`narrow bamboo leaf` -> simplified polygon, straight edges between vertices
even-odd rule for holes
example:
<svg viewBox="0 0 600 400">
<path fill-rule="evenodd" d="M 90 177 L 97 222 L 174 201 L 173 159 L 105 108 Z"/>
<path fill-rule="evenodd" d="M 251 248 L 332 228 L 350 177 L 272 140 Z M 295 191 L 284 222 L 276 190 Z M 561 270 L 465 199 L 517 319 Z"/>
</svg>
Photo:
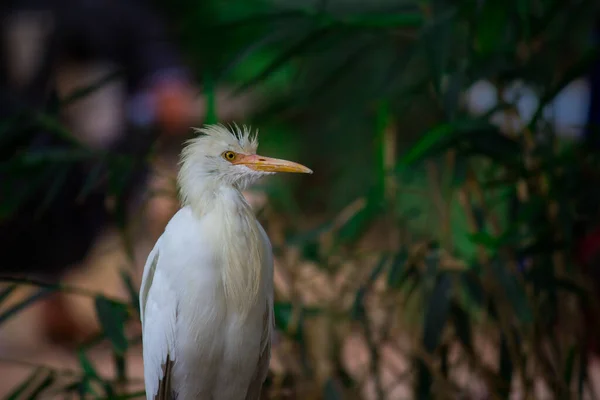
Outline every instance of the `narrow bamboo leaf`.
<svg viewBox="0 0 600 400">
<path fill-rule="evenodd" d="M 482 245 L 491 250 L 494 250 L 498 248 L 500 244 L 499 238 L 493 236 L 487 232 L 480 231 L 474 233 L 468 234 L 468 238 L 474 243 L 477 244 Z"/>
<path fill-rule="evenodd" d="M 127 378 L 126 371 L 126 360 L 124 356 L 125 355 L 114 353 L 113 355 L 115 366 L 117 380 L 120 382 L 126 382 Z"/>
<path fill-rule="evenodd" d="M 12 306 L 1 314 L 0 315 L 0 325 L 4 323 L 18 313 L 31 305 L 37 301 L 47 296 L 56 291 L 56 288 L 41 288 L 36 293 L 22 301 Z"/>
<path fill-rule="evenodd" d="M 416 381 L 416 398 L 419 400 L 428 400 L 433 398 L 431 391 L 431 387 L 433 382 L 433 377 L 426 364 L 421 360 L 417 360 L 416 363 L 417 380 Z"/>
<path fill-rule="evenodd" d="M 393 288 L 398 288 L 401 286 L 406 269 L 406 262 L 408 258 L 408 253 L 405 248 L 403 249 L 395 256 L 390 268 L 388 276 L 388 285 Z"/>
<path fill-rule="evenodd" d="M 336 383 L 336 382 L 329 378 L 325 383 L 323 390 L 323 394 L 324 400 L 342 400 L 343 398 L 343 394 L 341 390 Z"/>
<path fill-rule="evenodd" d="M 34 400 L 40 398 L 44 396 L 40 397 L 46 389 L 50 387 L 54 383 L 56 379 L 54 372 L 49 371 L 47 376 L 34 388 L 27 398 L 27 400 Z"/>
<path fill-rule="evenodd" d="M 444 329 L 449 316 L 451 302 L 452 286 L 452 281 L 451 276 L 447 273 L 442 273 L 439 276 L 430 297 L 425 314 L 423 336 L 423 344 L 426 350 L 431 353 L 436 349 L 439 344 Z"/>
<path fill-rule="evenodd" d="M 0 292 L 0 304 L 6 300 L 14 290 L 18 288 L 18 285 L 16 284 L 10 284 L 4 289 Z"/>
<path fill-rule="evenodd" d="M 481 119 L 465 119 L 439 125 L 428 131 L 401 159 L 401 165 L 410 165 L 419 161 L 427 157 L 433 156 L 445 150 L 458 142 L 458 140 L 467 137 L 470 139 L 487 131 L 497 131 L 497 128 L 492 125 L 488 122 Z"/>
<path fill-rule="evenodd" d="M 93 167 L 89 174 L 87 175 L 86 180 L 80 191 L 78 195 L 78 200 L 81 201 L 87 197 L 98 184 L 104 175 L 102 174 L 104 167 L 103 163 L 97 162 Z"/>
<path fill-rule="evenodd" d="M 535 130 L 538 120 L 542 115 L 544 109 L 550 101 L 555 98 L 557 94 L 565 88 L 565 87 L 576 79 L 589 73 L 589 69 L 593 62 L 597 60 L 600 53 L 599 49 L 597 47 L 593 47 L 586 51 L 579 61 L 575 63 L 568 69 L 557 83 L 548 91 L 543 95 L 537 108 L 529 124 L 529 129 L 536 131 Z"/>
<path fill-rule="evenodd" d="M 564 382 L 567 387 L 572 387 L 571 385 L 573 377 L 574 367 L 575 369 L 575 362 L 577 354 L 577 350 L 575 345 L 572 345 L 569 350 L 567 356 L 565 363 L 564 374 Z"/>
<path fill-rule="evenodd" d="M 258 13 L 228 21 L 217 22 L 213 27 L 218 31 L 237 29 L 255 24 L 259 26 L 264 26 L 264 24 L 271 23 L 275 21 L 280 21 L 286 19 L 303 19 L 307 16 L 301 11 L 297 10 L 286 11 L 280 12 L 274 12 Z"/>
<path fill-rule="evenodd" d="M 126 288 L 130 299 L 130 303 L 137 311 L 140 315 L 139 293 L 134 286 L 132 278 L 130 273 L 126 269 L 122 268 L 120 271 L 121 277 Z"/>
<path fill-rule="evenodd" d="M 9 394 L 5 398 L 5 400 L 17 400 L 21 399 L 24 393 L 28 390 L 29 386 L 35 382 L 41 376 L 42 376 L 45 370 L 42 368 L 37 368 L 19 385 Z"/>
<path fill-rule="evenodd" d="M 204 95 L 206 99 L 207 103 L 207 108 L 205 120 L 205 124 L 216 124 L 218 121 L 218 115 L 216 107 L 216 102 L 215 83 L 209 73 L 206 72 L 204 82 Z"/>
<path fill-rule="evenodd" d="M 78 357 L 80 365 L 83 371 L 84 375 L 92 380 L 102 380 L 91 362 L 83 350 L 78 350 Z"/>
<path fill-rule="evenodd" d="M 513 310 L 521 322 L 526 323 L 531 323 L 533 320 L 533 314 L 524 288 L 515 275 L 504 265 L 497 260 L 492 262 L 492 269 L 498 281 L 506 294 L 506 298 L 511 304 Z"/>
<path fill-rule="evenodd" d="M 264 80 L 274 73 L 286 63 L 303 52 L 330 31 L 329 28 L 320 28 L 310 33 L 281 54 L 274 60 L 261 72 L 253 78 L 245 82 L 234 91 L 234 95 L 244 91 L 250 87 L 256 85 Z"/>
<path fill-rule="evenodd" d="M 44 195 L 40 202 L 40 203 L 35 212 L 36 218 L 42 215 L 44 211 L 46 211 L 48 207 L 54 199 L 57 194 L 63 189 L 63 186 L 67 179 L 69 172 L 68 168 L 60 167 L 55 169 L 54 178 L 52 181 L 51 185 Z"/>
<path fill-rule="evenodd" d="M 356 291 L 355 299 L 351 308 L 351 316 L 353 320 L 359 321 L 363 320 L 366 314 L 364 304 L 364 300 L 366 293 L 366 288 L 363 286 Z"/>
<path fill-rule="evenodd" d="M 285 332 L 288 328 L 292 318 L 292 313 L 293 307 L 291 303 L 285 302 L 275 302 L 274 307 L 274 314 L 275 322 L 277 327 Z"/>
<path fill-rule="evenodd" d="M 467 313 L 460 305 L 455 302 L 452 302 L 451 311 L 452 318 L 456 332 L 458 338 L 465 351 L 472 356 L 475 356 L 470 319 Z"/>
<path fill-rule="evenodd" d="M 510 390 L 512 381 L 513 373 L 513 362 L 511 359 L 506 338 L 504 331 L 501 339 L 499 361 L 500 371 L 500 376 L 503 381 L 501 386 L 499 389 L 499 395 L 503 398 L 508 399 L 510 395 Z"/>
<path fill-rule="evenodd" d="M 77 101 L 91 94 L 95 91 L 101 88 L 112 81 L 120 77 L 123 71 L 113 71 L 104 76 L 100 78 L 95 82 L 88 86 L 76 89 L 73 93 L 70 94 L 60 101 L 60 107 L 64 107 Z"/>
<path fill-rule="evenodd" d="M 373 283 L 381 274 L 383 272 L 389 258 L 389 255 L 385 254 L 383 255 L 382 255 L 379 261 L 375 267 L 372 270 L 369 276 L 368 281 L 369 284 Z"/>
<path fill-rule="evenodd" d="M 371 222 L 375 216 L 379 214 L 381 210 L 380 204 L 377 200 L 379 194 L 374 194 L 367 202 L 366 206 L 364 207 L 355 214 L 339 229 L 335 238 L 338 244 L 344 244 L 351 243 L 358 239 Z"/>
<path fill-rule="evenodd" d="M 482 12 L 478 19 L 476 31 L 476 37 L 477 47 L 480 52 L 485 55 L 491 54 L 501 47 L 501 42 L 504 40 L 506 29 L 508 25 L 508 9 L 505 4 L 499 1 L 486 1 L 482 6 Z"/>
<path fill-rule="evenodd" d="M 103 296 L 97 296 L 95 299 L 95 306 L 98 318 L 105 334 L 111 343 L 115 352 L 121 355 L 125 353 L 128 347 L 128 343 L 125 334 L 124 325 L 128 314 L 121 304 L 116 304 L 110 301 Z"/>
</svg>

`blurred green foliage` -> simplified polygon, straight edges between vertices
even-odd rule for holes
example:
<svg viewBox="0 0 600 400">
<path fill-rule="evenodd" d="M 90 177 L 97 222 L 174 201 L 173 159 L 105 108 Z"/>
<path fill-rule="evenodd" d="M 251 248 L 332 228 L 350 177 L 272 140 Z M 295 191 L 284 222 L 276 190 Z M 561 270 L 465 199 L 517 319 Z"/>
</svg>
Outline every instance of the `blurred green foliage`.
<svg viewBox="0 0 600 400">
<path fill-rule="evenodd" d="M 331 0 L 154 1 L 171 23 L 186 58 L 209 98 L 217 85 L 227 84 L 256 93 L 264 101 L 248 123 L 260 128 L 262 151 L 299 160 L 317 172 L 314 176 L 292 180 L 274 180 L 265 184 L 275 209 L 289 221 L 287 248 L 299 248 L 304 256 L 332 276 L 343 262 L 362 259 L 358 243 L 372 229 L 398 234 L 398 240 L 382 250 L 375 266 L 365 262 L 363 279 L 355 285 L 354 301 L 341 312 L 343 319 L 357 323 L 368 342 L 371 360 L 379 359 L 380 345 L 390 332 L 376 332 L 366 300 L 378 280 L 385 280 L 385 295 L 397 300 L 385 318 L 396 321 L 403 312 L 405 328 L 416 337 L 410 357 L 415 363 L 409 374 L 416 399 L 469 397 L 471 387 L 455 377 L 457 365 L 467 366 L 491 398 L 506 398 L 518 379 L 525 398 L 534 398 L 534 383 L 543 382 L 555 398 L 582 398 L 584 388 L 589 385 L 586 367 L 589 357 L 586 338 L 597 334 L 596 324 L 583 319 L 584 308 L 597 309 L 592 279 L 574 262 L 575 226 L 583 221 L 591 227 L 597 219 L 599 201 L 598 156 L 582 142 L 561 141 L 542 115 L 542 109 L 561 89 L 587 71 L 598 50 L 592 39 L 599 6 L 595 1 L 527 0 L 510 1 L 382 0 L 368 2 Z M 309 322 L 333 313 L 330 306 L 303 309 L 297 319 L 295 303 L 281 302 L 276 305 L 277 328 L 297 344 L 304 371 L 296 386 L 311 379 L 325 399 L 358 398 L 361 391 L 341 362 L 339 347 L 330 351 L 335 367 L 326 379 L 314 376 L 315 363 L 305 354 Z M 475 117 L 465 111 L 464 91 L 479 79 L 486 79 L 501 89 L 517 78 L 533 86 L 542 101 L 530 122 L 513 132 L 502 132 L 490 121 L 495 110 L 518 114 L 514 104 L 502 103 L 490 113 Z M 95 300 L 103 335 L 113 346 L 117 370 L 124 374 L 124 357 L 131 342 L 124 332 L 127 319 L 139 313 L 135 290 L 127 273 L 123 277 L 131 295 L 131 305 L 100 297 Z M 83 349 L 79 353 L 83 377 L 65 389 L 96 398 L 123 398 L 109 380 L 98 375 Z M 53 371 L 35 371 L 28 383 L 18 387 L 10 398 L 18 398 L 25 390 L 38 395 L 54 381 Z M 0 168 L 43 162 L 62 162 L 85 153 L 30 156 L 25 151 L 21 158 L 1 163 Z M 497 351 L 493 365 L 484 364 L 476 338 L 485 336 Z M 340 210 L 358 199 L 366 200 L 363 207 L 340 225 L 333 220 Z M 311 230 L 299 220 L 307 214 L 319 216 L 320 227 Z M 10 121 L 1 121 L 1 135 L 8 135 Z M 6 212 L 13 198 L 3 197 L 1 212 Z M 375 393 L 380 400 L 387 396 L 379 382 Z M 461 360 L 452 359 L 449 352 L 460 347 Z M 333 233 L 333 244 L 322 240 L 326 232 Z M 10 285 L 0 296 L 3 301 L 15 287 Z M 371 375 L 381 373 L 373 362 Z"/>
</svg>

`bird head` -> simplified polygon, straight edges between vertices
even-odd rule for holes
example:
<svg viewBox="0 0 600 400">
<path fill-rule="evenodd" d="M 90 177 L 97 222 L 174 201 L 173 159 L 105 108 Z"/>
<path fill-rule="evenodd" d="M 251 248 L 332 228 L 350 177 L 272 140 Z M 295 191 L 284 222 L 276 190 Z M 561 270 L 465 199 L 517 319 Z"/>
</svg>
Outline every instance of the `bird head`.
<svg viewBox="0 0 600 400">
<path fill-rule="evenodd" d="M 181 188 L 185 191 L 190 191 L 192 187 L 199 188 L 209 186 L 213 188 L 225 185 L 242 190 L 261 177 L 278 172 L 303 173 L 313 173 L 310 169 L 298 163 L 264 156 L 256 154 L 258 143 L 256 134 L 251 134 L 250 129 L 245 126 L 241 128 L 235 126 L 232 130 L 220 125 L 209 125 L 195 130 L 199 135 L 187 142 L 181 157 L 181 166 L 178 179 Z"/>
</svg>

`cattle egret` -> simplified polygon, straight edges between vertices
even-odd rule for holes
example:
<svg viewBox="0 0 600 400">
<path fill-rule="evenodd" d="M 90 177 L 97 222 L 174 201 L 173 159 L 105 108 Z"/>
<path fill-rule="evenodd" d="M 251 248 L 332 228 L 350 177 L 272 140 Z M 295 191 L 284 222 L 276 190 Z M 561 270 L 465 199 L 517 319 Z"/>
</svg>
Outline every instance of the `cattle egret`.
<svg viewBox="0 0 600 400">
<path fill-rule="evenodd" d="M 273 307 L 273 258 L 270 241 L 241 192 L 246 187 L 260 177 L 278 172 L 313 173 L 310 169 L 298 163 L 256 155 L 257 139 L 246 127 L 229 130 L 221 125 L 212 125 L 196 130 L 200 135 L 189 141 L 182 153 L 178 177 L 182 207 L 171 219 L 149 255 L 144 270 L 140 293 L 140 301 L 143 343 L 144 375 L 147 399 L 208 400 L 258 400 L 270 361 L 271 333 L 274 326 Z"/>
</svg>

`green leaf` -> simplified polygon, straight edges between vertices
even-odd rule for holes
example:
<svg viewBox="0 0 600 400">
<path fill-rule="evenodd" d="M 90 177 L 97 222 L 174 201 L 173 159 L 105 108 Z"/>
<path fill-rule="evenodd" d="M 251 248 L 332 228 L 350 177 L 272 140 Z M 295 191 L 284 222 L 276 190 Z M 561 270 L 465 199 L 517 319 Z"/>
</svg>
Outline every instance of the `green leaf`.
<svg viewBox="0 0 600 400">
<path fill-rule="evenodd" d="M 477 47 L 481 54 L 488 55 L 498 51 L 498 48 L 502 48 L 503 37 L 509 24 L 508 15 L 508 8 L 505 3 L 499 0 L 488 0 L 483 3 L 481 15 L 477 18 L 476 39 Z"/>
<path fill-rule="evenodd" d="M 43 376 L 43 374 L 46 370 L 43 368 L 37 368 L 19 385 L 9 394 L 5 398 L 5 400 L 17 400 L 21 399 L 23 395 L 27 390 L 31 384 L 35 382 L 40 376 Z"/>
<path fill-rule="evenodd" d="M 501 338 L 500 349 L 500 358 L 499 363 L 500 369 L 499 373 L 503 381 L 499 391 L 499 395 L 504 398 L 508 399 L 510 395 L 510 391 L 514 369 L 513 362 L 511 359 L 506 338 L 504 331 Z"/>
<path fill-rule="evenodd" d="M 37 385 L 29 395 L 26 400 L 34 400 L 40 398 L 40 397 L 46 388 L 50 387 L 55 381 L 56 377 L 54 373 L 55 372 L 49 371 L 47 376 Z"/>
<path fill-rule="evenodd" d="M 313 31 L 297 42 L 277 57 L 264 69 L 257 75 L 239 86 L 234 92 L 235 95 L 248 89 L 249 87 L 254 86 L 263 81 L 275 72 L 293 58 L 299 55 L 316 42 L 322 39 L 323 36 L 329 32 L 330 28 L 321 28 Z"/>
<path fill-rule="evenodd" d="M 215 82 L 208 73 L 205 73 L 204 86 L 204 93 L 207 103 L 207 108 L 205 120 L 205 124 L 216 124 L 218 121 L 218 113 L 216 107 L 216 103 Z"/>
<path fill-rule="evenodd" d="M 341 390 L 336 383 L 336 382 L 329 378 L 325 383 L 323 390 L 323 394 L 324 400 L 342 400 L 343 398 L 343 394 Z"/>
<path fill-rule="evenodd" d="M 510 302 L 514 312 L 521 322 L 528 323 L 533 323 L 533 314 L 524 287 L 510 269 L 497 260 L 495 260 L 490 264 L 498 282 L 504 291 L 507 301 Z"/>
<path fill-rule="evenodd" d="M 445 326 L 448 319 L 451 304 L 452 284 L 452 279 L 450 274 L 446 273 L 441 273 L 438 278 L 430 297 L 425 314 L 423 336 L 423 343 L 425 350 L 431 353 L 436 349 L 439 344 Z"/>
<path fill-rule="evenodd" d="M 11 318 L 37 301 L 47 296 L 56 291 L 56 288 L 41 288 L 34 294 L 22 301 L 12 306 L 5 311 L 0 315 L 0 325 L 4 323 Z"/>
<path fill-rule="evenodd" d="M 490 234 L 486 232 L 482 231 L 468 234 L 469 239 L 476 244 L 482 245 L 491 250 L 496 250 L 500 245 L 500 238 L 495 237 Z"/>
<path fill-rule="evenodd" d="M 79 349 L 77 353 L 80 365 L 83 371 L 84 375 L 92 380 L 101 380 L 101 378 L 83 350 Z"/>
<path fill-rule="evenodd" d="M 553 100 L 559 92 L 576 79 L 589 73 L 590 67 L 598 58 L 600 52 L 598 47 L 592 47 L 585 52 L 583 56 L 566 71 L 558 82 L 543 95 L 535 112 L 528 126 L 531 131 L 536 131 L 538 119 L 543 115 L 543 111 L 547 104 Z"/>
<path fill-rule="evenodd" d="M 467 353 L 472 356 L 475 356 L 475 350 L 474 352 L 471 324 L 470 318 L 466 311 L 455 302 L 452 302 L 450 313 L 451 313 L 456 333 L 457 336 L 461 344 Z"/>
<path fill-rule="evenodd" d="M 132 278 L 130 273 L 125 269 L 120 270 L 121 277 L 126 288 L 129 296 L 131 305 L 137 310 L 138 316 L 140 313 L 139 294 L 134 286 Z"/>
<path fill-rule="evenodd" d="M 77 89 L 60 101 L 60 106 L 64 107 L 90 95 L 91 94 L 117 78 L 121 77 L 123 71 L 113 71 L 100 78 L 95 82 L 88 86 L 81 88 Z"/>
<path fill-rule="evenodd" d="M 459 140 L 476 137 L 490 131 L 496 132 L 497 128 L 492 125 L 488 122 L 482 119 L 464 119 L 449 123 L 440 124 L 427 132 L 423 136 L 400 160 L 400 165 L 410 165 L 429 157 L 436 155 L 449 148 L 455 145 Z"/>
<path fill-rule="evenodd" d="M 577 354 L 577 349 L 575 345 L 572 345 L 569 350 L 567 356 L 565 363 L 564 374 L 564 382 L 567 387 L 571 387 L 572 380 L 575 366 L 575 362 Z"/>
<path fill-rule="evenodd" d="M 14 290 L 18 288 L 18 285 L 16 284 L 10 284 L 4 289 L 0 292 L 0 304 L 6 300 Z"/>
<path fill-rule="evenodd" d="M 371 196 L 366 205 L 349 219 L 344 225 L 340 227 L 335 238 L 338 244 L 344 244 L 351 243 L 358 239 L 374 218 L 376 216 L 380 213 L 381 209 L 380 205 L 374 197 L 376 196 Z"/>
<path fill-rule="evenodd" d="M 379 276 L 383 272 L 388 260 L 389 260 L 389 255 L 387 254 L 383 254 L 385 255 L 382 255 L 379 261 L 375 267 L 372 270 L 368 278 L 368 283 L 369 285 L 373 283 Z"/>
<path fill-rule="evenodd" d="M 408 257 L 408 253 L 405 248 L 403 249 L 395 256 L 390 268 L 388 276 L 388 285 L 393 288 L 399 288 L 403 282 L 403 278 L 406 274 L 406 264 Z"/>
<path fill-rule="evenodd" d="M 124 356 L 125 355 L 114 353 L 113 355 L 115 366 L 117 380 L 120 382 L 126 382 L 127 378 L 126 371 L 126 360 Z"/>
<path fill-rule="evenodd" d="M 416 398 L 419 400 L 428 400 L 433 398 L 431 394 L 431 388 L 433 381 L 432 375 L 427 366 L 421 359 L 416 361 L 416 370 L 417 374 L 416 387 Z"/>
<path fill-rule="evenodd" d="M 95 299 L 96 312 L 104 333 L 111 343 L 114 351 L 119 355 L 123 355 L 126 351 L 128 347 L 128 342 L 125 333 L 124 325 L 127 318 L 127 313 L 122 305 L 112 302 L 105 297 L 98 295 Z"/>
<path fill-rule="evenodd" d="M 350 314 L 352 319 L 356 321 L 360 321 L 364 319 L 366 315 L 366 311 L 364 305 L 364 299 L 367 291 L 366 287 L 362 286 L 356 292 L 355 298 L 352 306 Z"/>
</svg>

